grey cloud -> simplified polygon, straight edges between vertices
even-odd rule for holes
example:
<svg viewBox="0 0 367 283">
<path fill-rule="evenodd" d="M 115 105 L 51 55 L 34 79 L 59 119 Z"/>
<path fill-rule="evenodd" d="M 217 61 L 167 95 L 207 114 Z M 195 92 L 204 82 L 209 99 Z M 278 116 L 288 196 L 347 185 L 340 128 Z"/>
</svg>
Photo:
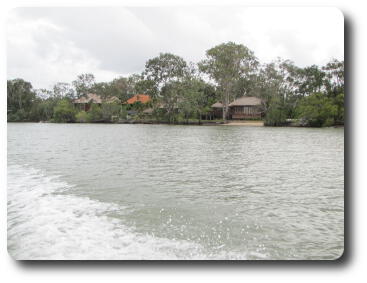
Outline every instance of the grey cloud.
<svg viewBox="0 0 367 283">
<path fill-rule="evenodd" d="M 277 17 L 278 10 L 268 13 L 263 19 L 260 11 L 244 7 L 165 7 L 161 8 L 143 7 L 124 8 L 120 7 L 104 8 L 58 8 L 19 8 L 13 11 L 20 23 L 37 23 L 41 21 L 55 26 L 56 30 L 45 28 L 38 30 L 27 30 L 28 41 L 15 40 L 16 34 L 10 34 L 12 47 L 8 52 L 8 74 L 22 76 L 26 74 L 33 78 L 32 73 L 38 67 L 43 86 L 50 75 L 41 68 L 53 64 L 52 69 L 55 74 L 48 79 L 52 83 L 60 72 L 60 81 L 70 79 L 70 70 L 81 71 L 91 66 L 91 71 L 100 73 L 103 78 L 132 73 L 141 72 L 146 61 L 162 52 L 171 52 L 181 56 L 187 60 L 196 62 L 203 58 L 207 49 L 226 41 L 233 41 L 247 45 L 262 61 L 269 60 L 278 56 L 291 60 L 300 65 L 320 64 L 332 57 L 342 57 L 343 41 L 330 35 L 327 42 L 322 41 L 322 34 L 318 33 L 318 28 L 301 18 L 297 25 L 308 32 L 301 39 L 289 28 L 287 22 L 281 23 L 281 18 L 287 16 L 287 11 L 283 11 L 281 16 Z M 326 51 L 329 53 L 325 58 L 319 59 Z M 23 36 L 17 27 L 16 32 Z M 20 51 L 25 47 L 27 52 Z M 290 19 L 298 18 L 293 15 Z M 325 44 L 329 44 L 326 49 Z"/>
</svg>

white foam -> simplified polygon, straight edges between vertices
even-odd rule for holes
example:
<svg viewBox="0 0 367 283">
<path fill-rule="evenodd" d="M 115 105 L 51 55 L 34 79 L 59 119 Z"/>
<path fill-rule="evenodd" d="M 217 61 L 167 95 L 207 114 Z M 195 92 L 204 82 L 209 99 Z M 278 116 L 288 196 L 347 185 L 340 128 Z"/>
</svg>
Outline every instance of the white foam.
<svg viewBox="0 0 367 283">
<path fill-rule="evenodd" d="M 128 227 L 115 218 L 107 216 L 109 212 L 122 209 L 118 206 L 113 204 L 100 202 L 71 194 L 72 186 L 62 181 L 56 176 L 46 176 L 39 170 L 22 166 L 10 165 L 8 169 L 8 251 L 16 259 L 152 259 L 241 259 L 243 255 L 230 254 L 221 252 L 214 254 L 205 253 L 201 245 L 193 242 L 156 237 L 135 232 L 133 227 Z"/>
</svg>

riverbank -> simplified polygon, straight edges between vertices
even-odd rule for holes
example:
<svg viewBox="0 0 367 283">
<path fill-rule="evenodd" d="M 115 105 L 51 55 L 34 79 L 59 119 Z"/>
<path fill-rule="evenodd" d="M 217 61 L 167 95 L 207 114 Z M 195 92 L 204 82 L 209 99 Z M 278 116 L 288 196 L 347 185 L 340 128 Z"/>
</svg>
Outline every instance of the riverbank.
<svg viewBox="0 0 367 283">
<path fill-rule="evenodd" d="M 288 120 L 286 124 L 275 126 L 265 125 L 264 121 L 260 120 L 231 120 L 224 122 L 221 120 L 210 120 L 192 121 L 194 120 L 175 122 L 169 123 L 168 121 L 146 120 L 121 120 L 113 122 L 106 121 L 90 122 L 70 122 L 65 124 L 116 124 L 135 124 L 168 125 L 180 125 L 203 126 L 234 126 L 257 127 L 282 127 L 305 128 L 343 128 L 345 125 L 335 125 L 320 127 L 314 127 L 304 124 L 297 122 L 289 122 Z M 37 122 L 25 121 L 8 121 L 8 123 L 56 123 L 60 124 L 59 122 L 49 121 L 41 121 Z"/>
<path fill-rule="evenodd" d="M 264 126 L 264 122 L 262 121 L 255 121 L 251 120 L 247 121 L 242 120 L 240 121 L 228 121 L 228 123 L 225 123 L 221 125 L 228 126 L 251 126 L 260 127 Z"/>
</svg>

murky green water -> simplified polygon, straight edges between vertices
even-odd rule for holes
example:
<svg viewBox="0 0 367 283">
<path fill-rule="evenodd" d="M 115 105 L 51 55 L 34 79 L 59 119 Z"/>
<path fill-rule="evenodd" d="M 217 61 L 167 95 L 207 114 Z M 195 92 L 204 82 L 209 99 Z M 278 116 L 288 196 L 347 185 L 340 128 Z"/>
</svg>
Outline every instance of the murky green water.
<svg viewBox="0 0 367 283">
<path fill-rule="evenodd" d="M 273 259 L 336 259 L 342 254 L 344 245 L 344 130 L 331 128 L 324 129 L 208 126 L 131 125 L 81 124 L 38 124 L 8 123 L 8 250 L 17 259 Z"/>
</svg>

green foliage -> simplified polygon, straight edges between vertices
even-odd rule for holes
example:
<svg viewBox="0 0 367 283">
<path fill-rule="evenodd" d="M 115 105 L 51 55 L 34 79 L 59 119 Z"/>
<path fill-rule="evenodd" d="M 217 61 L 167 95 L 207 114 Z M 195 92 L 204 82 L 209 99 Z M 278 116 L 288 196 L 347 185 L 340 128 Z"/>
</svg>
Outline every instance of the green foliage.
<svg viewBox="0 0 367 283">
<path fill-rule="evenodd" d="M 88 112 L 89 118 L 91 123 L 92 122 L 102 122 L 103 120 L 103 115 L 102 111 L 101 106 L 100 106 L 96 104 L 92 104 L 90 110 Z"/>
<path fill-rule="evenodd" d="M 303 96 L 313 94 L 311 93 L 321 92 L 324 86 L 324 82 L 325 74 L 318 66 L 314 65 L 313 65 L 309 67 L 305 67 L 304 69 L 300 69 L 298 74 L 299 76 L 299 82 L 298 89 L 299 93 Z"/>
<path fill-rule="evenodd" d="M 32 87 L 31 83 L 27 82 L 22 79 L 16 79 L 12 80 L 7 80 L 7 108 L 8 118 L 7 116 L 8 121 L 29 121 L 29 113 L 36 98 L 36 94 Z"/>
<path fill-rule="evenodd" d="M 184 59 L 176 55 L 169 53 L 161 53 L 158 57 L 148 60 L 145 66 L 145 70 L 143 73 L 144 78 L 148 81 L 145 86 L 149 86 L 150 89 L 155 90 L 160 90 L 168 84 L 166 83 L 176 82 L 180 81 L 185 75 L 187 71 L 187 64 Z M 151 84 L 154 83 L 154 85 Z"/>
<path fill-rule="evenodd" d="M 133 92 L 130 88 L 128 81 L 128 79 L 123 77 L 119 77 L 121 78 L 114 79 L 111 83 L 111 91 L 110 95 L 113 95 L 119 98 L 120 100 L 124 102 L 130 98 L 133 94 L 132 92 Z"/>
<path fill-rule="evenodd" d="M 304 121 L 308 125 L 314 127 L 330 126 L 335 124 L 335 118 L 338 113 L 338 109 L 337 105 L 335 105 L 334 101 L 321 93 L 315 93 L 302 99 L 297 109 L 298 117 Z"/>
<path fill-rule="evenodd" d="M 182 99 L 179 104 L 180 110 L 185 115 L 183 115 L 186 120 L 191 117 L 197 118 L 200 122 L 201 118 L 201 115 L 207 111 L 208 99 L 212 93 L 211 93 L 209 88 L 207 84 L 203 81 L 192 77 L 188 77 L 182 84 Z"/>
<path fill-rule="evenodd" d="M 54 85 L 53 90 L 51 95 L 55 98 L 59 98 L 60 99 L 65 98 L 74 99 L 75 97 L 75 92 L 72 88 L 70 84 L 61 82 L 59 82 Z"/>
<path fill-rule="evenodd" d="M 121 106 L 116 103 L 103 103 L 101 107 L 102 119 L 103 120 L 107 122 L 112 122 L 118 119 L 120 115 L 121 110 Z"/>
<path fill-rule="evenodd" d="M 83 111 L 81 111 L 76 114 L 76 122 L 81 123 L 85 123 L 90 122 L 90 117 L 87 112 Z"/>
<path fill-rule="evenodd" d="M 284 126 L 286 122 L 286 117 L 287 119 L 284 102 L 278 99 L 276 99 L 271 102 L 265 117 L 264 125 L 269 126 Z"/>
<path fill-rule="evenodd" d="M 54 115 L 53 115 L 55 123 L 56 122 L 61 122 L 65 123 L 70 122 L 75 122 L 75 119 L 76 111 L 74 107 L 70 101 L 66 99 L 61 99 L 57 104 L 54 109 Z"/>
<path fill-rule="evenodd" d="M 76 92 L 76 96 L 79 97 L 80 97 L 87 94 L 89 92 L 90 92 L 92 88 L 95 83 L 95 78 L 93 74 L 88 73 L 86 74 L 82 74 L 77 77 L 77 79 L 72 82 L 72 84 L 74 87 Z"/>
<path fill-rule="evenodd" d="M 337 108 L 337 113 L 335 118 L 336 124 L 340 124 L 340 125 L 344 124 L 344 93 L 341 93 L 335 96 L 337 97 L 334 98 L 334 102 Z"/>
<path fill-rule="evenodd" d="M 153 99 L 157 98 L 159 92 L 158 91 L 157 84 L 152 80 L 145 80 L 143 79 L 137 82 L 136 81 L 135 89 L 136 93 L 143 94 L 147 94 L 151 95 Z"/>
<path fill-rule="evenodd" d="M 161 92 L 161 96 L 159 101 L 160 105 L 162 105 L 165 114 L 164 117 L 168 122 L 172 123 L 176 120 L 176 116 L 178 107 L 178 101 L 179 97 L 182 97 L 182 90 L 183 92 L 182 84 L 179 82 L 171 82 L 167 84 L 162 88 Z"/>
<path fill-rule="evenodd" d="M 130 75 L 129 77 L 120 77 L 108 82 L 95 82 L 94 74 L 81 74 L 71 84 L 60 82 L 56 83 L 51 90 L 42 89 L 34 90 L 31 84 L 21 79 L 7 80 L 7 121 L 29 121 L 86 122 L 110 122 L 127 118 L 127 110 L 135 110 L 139 116 L 144 117 L 144 108 L 153 108 L 153 114 L 148 116 L 161 121 L 165 120 L 170 122 L 199 120 L 213 116 L 211 105 L 218 101 L 225 105 L 224 114 L 228 111 L 228 103 L 241 96 L 255 96 L 262 99 L 266 125 L 283 125 L 286 119 L 302 118 L 306 126 L 344 125 L 344 61 L 332 60 L 324 66 L 315 65 L 299 68 L 290 61 L 279 58 L 270 63 L 260 65 L 253 52 L 245 46 L 231 42 L 226 42 L 207 50 L 205 59 L 198 64 L 186 63 L 184 59 L 174 54 L 164 53 L 147 61 L 143 73 Z M 148 104 L 120 105 L 105 103 L 98 105 L 93 104 L 89 111 L 76 114 L 71 101 L 89 93 L 95 93 L 104 99 L 116 96 L 123 102 L 136 94 L 149 94 L 153 100 Z M 208 83 L 208 79 L 214 84 Z"/>
<path fill-rule="evenodd" d="M 10 122 L 20 122 L 27 121 L 29 120 L 29 116 L 27 112 L 23 109 L 19 109 L 14 113 L 8 113 L 7 120 Z"/>
<path fill-rule="evenodd" d="M 224 106 L 224 110 L 223 119 L 225 119 L 227 115 L 228 105 L 236 96 L 234 90 L 238 87 L 241 80 L 248 77 L 256 72 L 258 64 L 258 61 L 251 50 L 241 44 L 236 44 L 232 42 L 228 42 L 216 46 L 206 51 L 206 59 L 199 63 L 199 69 L 210 76 L 217 84 L 220 89 L 222 96 L 221 100 Z"/>
<path fill-rule="evenodd" d="M 322 69 L 325 73 L 326 80 L 325 81 L 326 89 L 329 96 L 333 96 L 334 97 L 338 95 L 339 94 L 344 93 L 344 61 L 339 61 L 335 59 L 333 59 L 328 63 Z"/>
</svg>

